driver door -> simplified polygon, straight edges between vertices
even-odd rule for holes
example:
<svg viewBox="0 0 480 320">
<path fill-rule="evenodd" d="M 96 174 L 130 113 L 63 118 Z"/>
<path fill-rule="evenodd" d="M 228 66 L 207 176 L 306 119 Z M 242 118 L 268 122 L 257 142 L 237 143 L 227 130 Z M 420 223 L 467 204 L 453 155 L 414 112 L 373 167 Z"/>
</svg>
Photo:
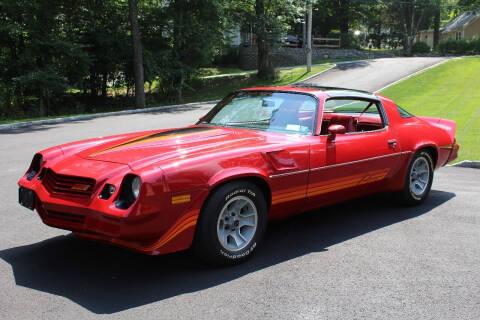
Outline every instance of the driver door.
<svg viewBox="0 0 480 320">
<path fill-rule="evenodd" d="M 389 128 L 387 119 L 380 102 L 362 99 L 346 98 L 342 99 L 334 99 L 330 105 L 328 99 L 324 106 L 324 117 L 321 128 L 327 128 L 333 124 L 349 125 L 345 134 L 337 134 L 334 139 L 329 138 L 328 133 L 323 130 L 315 143 L 311 144 L 310 155 L 310 168 L 307 195 L 307 208 L 313 208 L 323 205 L 340 201 L 380 190 L 387 180 L 397 172 L 401 153 L 396 134 L 393 129 Z M 364 110 L 371 104 L 367 112 Z"/>
</svg>

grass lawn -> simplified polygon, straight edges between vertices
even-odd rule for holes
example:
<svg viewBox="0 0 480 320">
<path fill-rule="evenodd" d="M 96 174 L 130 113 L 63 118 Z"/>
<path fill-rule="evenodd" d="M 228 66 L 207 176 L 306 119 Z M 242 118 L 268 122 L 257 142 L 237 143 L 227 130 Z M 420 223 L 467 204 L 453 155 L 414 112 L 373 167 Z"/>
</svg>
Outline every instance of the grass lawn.
<svg viewBox="0 0 480 320">
<path fill-rule="evenodd" d="M 446 62 L 399 83 L 382 91 L 381 94 L 390 97 L 406 110 L 416 115 L 451 119 L 457 122 L 456 137 L 461 147 L 457 161 L 466 160 L 480 160 L 480 56 L 462 58 Z"/>
<path fill-rule="evenodd" d="M 241 73 L 246 71 L 239 68 L 231 67 L 210 67 L 208 68 L 200 68 L 198 71 L 198 76 L 201 77 L 218 75 L 225 74 Z"/>
</svg>

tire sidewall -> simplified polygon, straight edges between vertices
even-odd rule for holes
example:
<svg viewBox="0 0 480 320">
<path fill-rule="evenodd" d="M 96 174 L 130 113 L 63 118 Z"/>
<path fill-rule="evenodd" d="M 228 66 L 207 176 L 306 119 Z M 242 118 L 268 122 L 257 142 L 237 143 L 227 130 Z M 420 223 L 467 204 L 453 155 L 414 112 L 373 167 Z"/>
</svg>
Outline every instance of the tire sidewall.
<svg viewBox="0 0 480 320">
<path fill-rule="evenodd" d="M 239 181 L 232 183 L 226 184 L 215 191 L 213 195 L 208 200 L 200 218 L 199 229 L 198 231 L 200 240 L 202 246 L 208 246 L 202 252 L 211 256 L 209 260 L 214 260 L 224 264 L 235 264 L 248 258 L 255 251 L 262 239 L 265 232 L 267 219 L 267 206 L 262 191 L 255 185 L 246 181 L 244 182 Z M 256 207 L 257 215 L 257 227 L 254 235 L 250 243 L 245 247 L 237 251 L 231 251 L 223 247 L 218 238 L 218 231 L 217 229 L 218 219 L 224 205 L 231 199 L 237 196 L 244 196 L 250 199 Z"/>
</svg>

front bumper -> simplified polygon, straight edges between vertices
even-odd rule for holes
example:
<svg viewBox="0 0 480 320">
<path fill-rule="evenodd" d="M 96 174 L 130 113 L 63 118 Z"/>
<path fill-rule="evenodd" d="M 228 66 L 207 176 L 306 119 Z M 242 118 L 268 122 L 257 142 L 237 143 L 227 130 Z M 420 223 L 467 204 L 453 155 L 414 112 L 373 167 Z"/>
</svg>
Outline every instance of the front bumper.
<svg viewBox="0 0 480 320">
<path fill-rule="evenodd" d="M 35 209 L 44 223 L 49 226 L 74 232 L 77 236 L 91 240 L 105 242 L 146 254 L 162 254 L 187 249 L 192 243 L 196 223 L 200 209 L 191 209 L 191 204 L 177 205 L 173 208 L 164 204 L 172 198 L 166 194 L 159 194 L 156 198 L 156 209 L 146 198 L 145 202 L 138 201 L 128 209 L 124 210 L 116 208 L 114 200 L 104 200 L 98 197 L 99 188 L 87 199 L 72 198 L 50 194 L 40 180 L 35 179 L 28 181 L 24 176 L 19 182 L 19 187 L 24 190 L 19 192 L 19 200 L 21 194 L 34 193 L 33 202 L 29 209 Z M 22 205 L 29 207 L 26 200 L 24 195 Z"/>
</svg>

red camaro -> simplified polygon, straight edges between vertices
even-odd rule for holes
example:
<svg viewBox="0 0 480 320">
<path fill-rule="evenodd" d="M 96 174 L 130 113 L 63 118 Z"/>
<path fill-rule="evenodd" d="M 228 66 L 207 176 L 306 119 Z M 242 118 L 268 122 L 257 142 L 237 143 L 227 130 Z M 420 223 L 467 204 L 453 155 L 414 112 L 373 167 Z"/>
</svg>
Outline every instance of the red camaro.
<svg viewBox="0 0 480 320">
<path fill-rule="evenodd" d="M 163 254 L 192 247 L 202 258 L 217 264 L 232 264 L 248 259 L 262 239 L 268 220 L 295 214 L 355 197 L 382 191 L 394 192 L 405 204 L 420 204 L 430 192 L 434 170 L 455 159 L 459 148 L 455 140 L 455 123 L 449 120 L 414 116 L 399 107 L 390 99 L 379 95 L 347 89 L 299 85 L 282 87 L 244 89 L 228 95 L 195 125 L 183 128 L 132 133 L 69 143 L 41 151 L 34 156 L 29 169 L 19 182 L 19 201 L 25 207 L 36 210 L 46 225 L 73 231 L 79 237 L 106 242 L 148 254 Z"/>
</svg>

